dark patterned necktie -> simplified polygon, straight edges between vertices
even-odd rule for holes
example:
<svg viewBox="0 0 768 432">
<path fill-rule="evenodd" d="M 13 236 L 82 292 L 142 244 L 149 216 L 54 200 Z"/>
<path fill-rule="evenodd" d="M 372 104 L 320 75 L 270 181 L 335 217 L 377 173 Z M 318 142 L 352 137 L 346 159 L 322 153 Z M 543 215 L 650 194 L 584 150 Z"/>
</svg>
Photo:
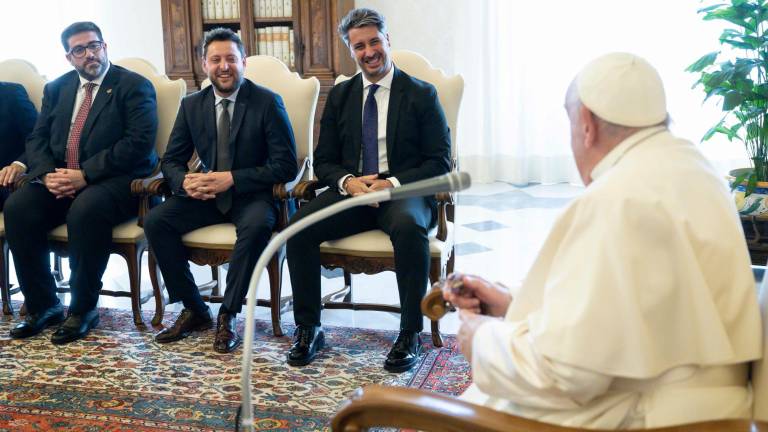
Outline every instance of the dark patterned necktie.
<svg viewBox="0 0 768 432">
<path fill-rule="evenodd" d="M 362 137 L 363 156 L 362 173 L 364 175 L 377 174 L 379 169 L 378 162 L 379 157 L 378 142 L 378 109 L 376 100 L 374 96 L 376 91 L 380 87 L 376 83 L 369 86 L 369 92 L 364 105 L 363 114 Z"/>
<path fill-rule="evenodd" d="M 79 146 L 83 128 L 88 116 L 92 103 L 93 88 L 97 87 L 95 83 L 89 82 L 85 84 L 85 96 L 81 105 L 78 111 L 67 142 L 66 157 L 67 168 L 72 169 L 80 169 L 79 160 Z"/>
<path fill-rule="evenodd" d="M 230 100 L 226 99 L 222 99 L 220 103 L 222 107 L 222 113 L 219 119 L 217 127 L 217 151 L 216 172 L 230 171 L 231 167 L 231 158 L 229 152 L 230 123 L 230 116 L 228 108 Z M 230 210 L 232 202 L 232 190 L 230 189 L 221 193 L 216 196 L 216 203 L 217 207 L 222 213 L 226 213 Z"/>
</svg>

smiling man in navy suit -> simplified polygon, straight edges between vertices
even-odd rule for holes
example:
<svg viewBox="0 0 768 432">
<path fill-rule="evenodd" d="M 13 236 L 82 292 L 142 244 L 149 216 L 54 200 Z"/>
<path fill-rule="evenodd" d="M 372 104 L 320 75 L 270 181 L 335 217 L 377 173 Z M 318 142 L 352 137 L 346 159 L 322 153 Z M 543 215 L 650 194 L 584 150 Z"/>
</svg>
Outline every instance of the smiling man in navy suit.
<svg viewBox="0 0 768 432">
<path fill-rule="evenodd" d="M 277 206 L 272 194 L 273 185 L 293 180 L 298 171 L 294 136 L 281 96 L 242 77 L 246 63 L 243 44 L 237 34 L 228 29 L 218 28 L 210 31 L 204 36 L 202 65 L 212 85 L 183 100 L 162 161 L 162 170 L 174 195 L 151 211 L 145 221 L 145 231 L 162 273 L 172 302 L 182 301 L 184 309 L 171 327 L 160 332 L 154 339 L 161 343 L 174 342 L 187 336 L 193 331 L 209 328 L 214 325 L 209 308 L 202 299 L 189 268 L 186 251 L 181 239 L 183 234 L 206 225 L 231 222 L 236 226 L 237 237 L 227 273 L 224 301 L 218 313 L 214 350 L 225 354 L 236 349 L 242 341 L 236 330 L 236 314 L 240 312 L 252 271 L 259 256 L 268 243 L 277 220 Z M 195 150 L 203 166 L 203 173 L 188 173 L 188 163 Z"/>
<path fill-rule="evenodd" d="M 398 68 L 391 60 L 389 38 L 384 17 L 374 10 L 362 8 L 351 10 L 339 25 L 339 33 L 362 72 L 333 87 L 328 96 L 321 122 L 319 141 L 314 153 L 314 169 L 318 178 L 328 189 L 298 211 L 290 223 L 349 197 L 398 186 L 447 173 L 450 169 L 450 133 L 434 86 L 410 76 Z M 420 303 L 428 284 L 429 256 L 428 230 L 436 224 L 436 202 L 434 197 L 418 197 L 370 206 L 352 208 L 328 218 L 302 231 L 288 242 L 287 253 L 294 299 L 294 315 L 297 326 L 294 342 L 287 355 L 287 363 L 295 367 L 311 363 L 324 343 L 324 334 L 320 327 L 321 299 L 319 246 L 322 242 L 380 228 L 389 235 L 393 245 L 397 283 L 402 310 L 400 333 L 383 363 L 389 372 L 404 372 L 417 364 L 421 349 L 419 334 L 423 327 Z"/>
<path fill-rule="evenodd" d="M 67 59 L 75 69 L 46 85 L 40 116 L 26 143 L 29 182 L 9 197 L 4 208 L 6 233 L 28 312 L 25 320 L 10 330 L 11 337 L 19 339 L 34 336 L 50 325 L 65 321 L 52 335 L 51 341 L 57 345 L 83 338 L 100 321 L 96 308 L 101 282 L 108 260 L 113 227 L 137 214 L 138 200 L 131 196 L 130 184 L 133 179 L 149 175 L 158 161 L 154 147 L 158 121 L 154 88 L 149 81 L 137 74 L 110 63 L 100 29 L 93 22 L 76 22 L 66 28 L 60 36 Z M 68 224 L 71 302 L 66 321 L 49 266 L 48 231 L 63 223 Z"/>
</svg>

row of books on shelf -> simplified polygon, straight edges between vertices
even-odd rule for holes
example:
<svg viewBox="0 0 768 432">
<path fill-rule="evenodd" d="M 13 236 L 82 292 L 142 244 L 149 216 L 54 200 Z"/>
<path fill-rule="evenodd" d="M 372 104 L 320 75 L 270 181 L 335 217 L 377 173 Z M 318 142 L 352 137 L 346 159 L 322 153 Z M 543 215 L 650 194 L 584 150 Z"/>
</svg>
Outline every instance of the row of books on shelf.
<svg viewBox="0 0 768 432">
<path fill-rule="evenodd" d="M 256 46 L 258 55 L 265 55 L 274 56 L 290 67 L 295 64 L 294 35 L 294 30 L 287 26 L 271 26 L 257 29 L 255 37 L 257 42 Z"/>
<path fill-rule="evenodd" d="M 254 15 L 257 17 L 292 17 L 293 13 L 292 8 L 292 0 L 253 0 L 254 4 Z"/>
<path fill-rule="evenodd" d="M 201 0 L 201 6 L 202 16 L 204 20 L 223 19 L 240 19 L 240 0 Z M 293 16 L 292 5 L 292 0 L 253 0 L 254 17 L 282 17 L 289 18 Z"/>
<path fill-rule="evenodd" d="M 203 20 L 216 19 L 240 19 L 240 7 L 239 0 L 201 0 L 201 9 Z"/>
</svg>

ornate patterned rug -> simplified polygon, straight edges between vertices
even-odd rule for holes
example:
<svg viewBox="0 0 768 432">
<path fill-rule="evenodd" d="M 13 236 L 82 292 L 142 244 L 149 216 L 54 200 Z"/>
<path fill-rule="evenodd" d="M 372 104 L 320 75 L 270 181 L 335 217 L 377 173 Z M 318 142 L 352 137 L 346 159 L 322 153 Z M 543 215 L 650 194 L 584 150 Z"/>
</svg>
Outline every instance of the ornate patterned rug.
<svg viewBox="0 0 768 432">
<path fill-rule="evenodd" d="M 18 317 L 0 319 L 0 431 L 209 431 L 232 430 L 240 396 L 240 371 L 241 349 L 227 356 L 212 351 L 213 330 L 196 334 L 180 342 L 164 345 L 153 343 L 155 329 L 137 330 L 128 311 L 102 308 L 100 326 L 83 340 L 64 346 L 50 344 L 51 328 L 38 337 L 20 341 L 10 339 L 7 332 Z M 330 418 L 340 405 L 356 388 L 373 383 L 414 387 L 455 395 L 461 393 L 469 383 L 469 365 L 460 353 L 453 337 L 445 337 L 445 347 L 436 350 L 425 337 L 425 353 L 419 367 L 402 374 L 390 374 L 383 370 L 382 362 L 396 334 L 392 332 L 338 327 L 325 327 L 328 346 L 310 367 L 293 368 L 285 364 L 284 356 L 290 344 L 290 337 L 273 338 L 270 322 L 258 321 L 254 351 L 253 396 L 257 429 L 267 431 L 305 431 L 328 430 Z M 287 336 L 293 333 L 293 326 L 283 324 Z"/>
</svg>

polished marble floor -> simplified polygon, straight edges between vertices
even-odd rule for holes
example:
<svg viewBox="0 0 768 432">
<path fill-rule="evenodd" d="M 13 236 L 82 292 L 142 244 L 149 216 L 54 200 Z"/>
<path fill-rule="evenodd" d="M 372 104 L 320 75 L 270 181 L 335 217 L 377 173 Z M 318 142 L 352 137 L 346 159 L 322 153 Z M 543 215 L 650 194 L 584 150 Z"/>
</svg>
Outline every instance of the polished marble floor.
<svg viewBox="0 0 768 432">
<path fill-rule="evenodd" d="M 517 187 L 502 183 L 475 185 L 459 195 L 456 216 L 456 270 L 481 275 L 487 279 L 514 285 L 524 277 L 554 220 L 564 206 L 582 191 L 582 187 L 564 184 Z M 384 329 L 398 329 L 399 315 L 384 312 L 324 310 L 322 324 L 329 325 Z M 377 275 L 353 275 L 355 301 L 398 304 L 394 273 L 387 272 Z M 128 280 L 123 259 L 113 254 L 104 277 L 104 288 L 128 290 Z M 323 273 L 323 293 L 335 291 L 344 286 L 340 271 Z M 131 309 L 129 300 L 102 296 L 99 306 Z M 456 314 L 449 314 L 440 322 L 444 333 L 456 333 L 459 323 Z M 193 266 L 193 273 L 200 284 L 210 279 L 209 269 Z M 143 262 L 142 290 L 151 291 L 145 255 Z M 259 284 L 258 295 L 263 298 L 268 297 L 268 284 L 265 275 Z M 270 316 L 267 308 L 256 308 L 256 318 L 269 320 Z M 286 268 L 284 280 L 284 293 L 290 293 L 290 282 Z M 292 312 L 282 315 L 285 322 L 293 322 Z M 169 310 L 180 310 L 179 304 L 170 306 Z M 150 302 L 143 306 L 151 310 L 154 304 Z M 62 295 L 63 301 L 68 302 L 67 295 Z M 430 328 L 425 320 L 425 330 Z M 18 293 L 14 298 L 23 299 Z M 13 272 L 10 279 L 15 283 Z"/>
</svg>

